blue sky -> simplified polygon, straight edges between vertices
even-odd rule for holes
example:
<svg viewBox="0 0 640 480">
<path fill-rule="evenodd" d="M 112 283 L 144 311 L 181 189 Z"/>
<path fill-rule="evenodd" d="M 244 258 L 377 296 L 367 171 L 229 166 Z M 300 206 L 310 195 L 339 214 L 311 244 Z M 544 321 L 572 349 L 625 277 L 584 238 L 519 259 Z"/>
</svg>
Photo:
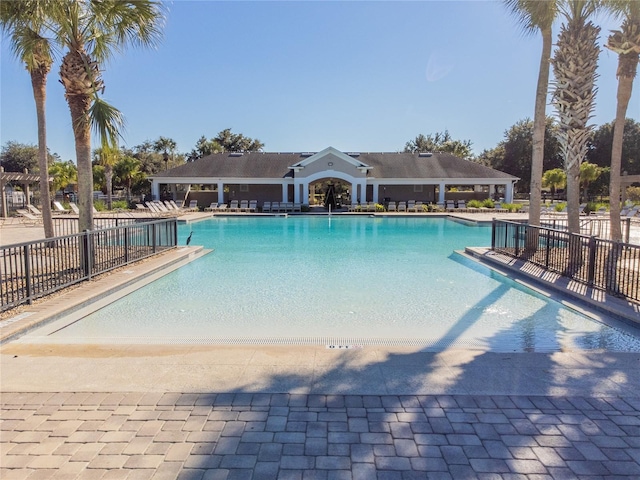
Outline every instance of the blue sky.
<svg viewBox="0 0 640 480">
<path fill-rule="evenodd" d="M 190 152 L 200 136 L 212 137 L 225 127 L 264 142 L 266 151 L 318 151 L 330 145 L 344 151 L 397 151 L 417 135 L 449 130 L 454 138 L 472 140 L 474 153 L 496 146 L 508 128 L 520 119 L 532 117 L 541 43 L 539 36 L 524 36 L 500 1 L 322 2 L 250 2 L 176 1 L 169 3 L 164 40 L 155 50 L 128 49 L 104 66 L 105 98 L 124 113 L 127 124 L 122 143 L 129 148 L 162 135 L 176 139 L 178 152 Z M 4 39 L 1 48 L 0 142 L 37 143 L 35 110 L 28 73 L 9 51 Z M 76 160 L 69 113 L 55 64 L 49 77 L 47 106 L 48 145 L 64 159 Z M 593 123 L 599 125 L 613 120 L 615 113 L 617 56 L 604 48 L 600 56 L 597 103 Z M 640 120 L 640 80 L 637 80 L 627 116 Z M 602 43 L 616 22 L 600 18 Z"/>
</svg>

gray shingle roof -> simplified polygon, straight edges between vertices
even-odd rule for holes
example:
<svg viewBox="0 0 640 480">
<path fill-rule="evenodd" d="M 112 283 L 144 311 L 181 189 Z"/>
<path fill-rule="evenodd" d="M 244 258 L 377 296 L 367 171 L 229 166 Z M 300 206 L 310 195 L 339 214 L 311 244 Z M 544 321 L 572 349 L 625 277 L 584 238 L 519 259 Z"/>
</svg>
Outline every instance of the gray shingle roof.
<svg viewBox="0 0 640 480">
<path fill-rule="evenodd" d="M 477 178 L 516 179 L 516 177 L 452 155 L 443 153 L 435 153 L 430 156 L 421 156 L 417 153 L 361 153 L 353 159 L 372 167 L 368 176 L 378 178 L 420 178 L 424 179 Z M 230 153 L 213 154 L 160 173 L 156 176 L 168 177 L 259 178 L 284 178 L 294 176 L 290 167 L 308 158 L 310 154 L 287 153 L 249 152 L 241 155 Z"/>
</svg>

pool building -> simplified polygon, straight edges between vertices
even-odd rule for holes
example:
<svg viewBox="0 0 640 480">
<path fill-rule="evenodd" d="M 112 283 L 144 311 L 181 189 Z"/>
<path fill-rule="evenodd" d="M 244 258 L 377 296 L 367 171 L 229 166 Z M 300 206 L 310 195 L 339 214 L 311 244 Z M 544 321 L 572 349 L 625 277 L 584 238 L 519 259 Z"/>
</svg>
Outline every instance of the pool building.
<svg viewBox="0 0 640 480">
<path fill-rule="evenodd" d="M 379 153 L 343 152 L 328 146 L 320 152 L 284 153 L 252 152 L 234 152 L 216 153 L 151 176 L 153 199 L 198 200 L 199 205 L 246 200 L 288 202 L 315 204 L 315 192 L 329 184 L 339 186 L 337 190 L 343 203 L 357 203 L 413 200 L 428 203 L 442 203 L 449 201 L 494 198 L 510 203 L 513 199 L 514 187 L 517 177 L 447 153 L 419 153 L 401 152 Z"/>
</svg>

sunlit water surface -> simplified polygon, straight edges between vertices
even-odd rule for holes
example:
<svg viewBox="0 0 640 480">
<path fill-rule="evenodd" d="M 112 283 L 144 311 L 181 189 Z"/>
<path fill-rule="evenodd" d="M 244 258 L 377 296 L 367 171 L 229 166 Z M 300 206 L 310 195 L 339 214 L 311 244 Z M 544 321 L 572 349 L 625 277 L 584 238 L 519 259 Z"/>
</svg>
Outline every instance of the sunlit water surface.
<svg viewBox="0 0 640 480">
<path fill-rule="evenodd" d="M 180 244 L 193 229 L 193 243 L 215 251 L 53 334 L 57 340 L 88 343 L 117 342 L 254 343 L 258 342 L 286 343 L 422 345 L 425 349 L 438 350 L 452 346 L 481 348 L 494 351 L 552 351 L 562 349 L 604 349 L 616 351 L 640 351 L 640 340 L 626 329 L 605 326 L 536 293 L 454 252 L 468 246 L 489 246 L 491 227 L 466 225 L 441 218 L 322 216 L 292 216 L 275 218 L 250 218 L 222 217 L 180 227 Z"/>
</svg>

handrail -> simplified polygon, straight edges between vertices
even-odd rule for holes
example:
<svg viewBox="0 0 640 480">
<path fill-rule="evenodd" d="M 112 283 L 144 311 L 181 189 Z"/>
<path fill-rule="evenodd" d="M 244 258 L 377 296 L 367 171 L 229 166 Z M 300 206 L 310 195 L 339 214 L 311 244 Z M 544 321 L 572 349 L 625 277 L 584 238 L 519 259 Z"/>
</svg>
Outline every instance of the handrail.
<svg viewBox="0 0 640 480">
<path fill-rule="evenodd" d="M 177 218 L 168 218 L 159 220 L 134 222 L 127 218 L 127 224 L 34 241 L 8 245 L 0 247 L 0 312 L 24 303 L 31 304 L 34 299 L 50 294 L 74 284 L 88 280 L 95 276 L 175 247 L 177 246 Z"/>
</svg>

